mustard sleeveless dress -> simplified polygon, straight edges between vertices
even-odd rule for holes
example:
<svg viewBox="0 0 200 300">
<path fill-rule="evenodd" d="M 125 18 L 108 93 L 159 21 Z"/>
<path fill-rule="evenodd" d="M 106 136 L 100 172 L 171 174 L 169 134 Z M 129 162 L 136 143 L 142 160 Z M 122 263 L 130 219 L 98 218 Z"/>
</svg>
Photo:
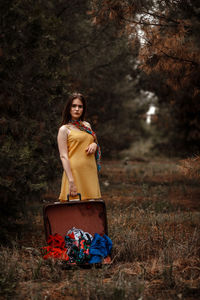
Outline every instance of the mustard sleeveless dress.
<svg viewBox="0 0 200 300">
<path fill-rule="evenodd" d="M 97 169 L 95 154 L 91 154 L 87 155 L 85 151 L 89 144 L 95 141 L 92 135 L 84 131 L 69 128 L 70 132 L 68 134 L 67 143 L 66 147 L 68 147 L 68 155 L 71 169 L 77 190 L 81 195 L 81 200 L 92 199 L 96 199 L 101 198 Z M 67 175 L 64 170 L 62 178 L 61 190 L 59 198 L 61 202 L 66 201 L 67 199 L 67 194 L 69 194 L 69 187 Z"/>
</svg>

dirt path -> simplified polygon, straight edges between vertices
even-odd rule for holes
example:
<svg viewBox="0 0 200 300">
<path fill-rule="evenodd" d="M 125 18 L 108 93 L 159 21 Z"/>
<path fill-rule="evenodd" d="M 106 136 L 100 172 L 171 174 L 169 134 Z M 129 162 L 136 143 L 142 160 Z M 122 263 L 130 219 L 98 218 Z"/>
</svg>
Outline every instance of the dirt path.
<svg viewBox="0 0 200 300">
<path fill-rule="evenodd" d="M 173 206 L 182 210 L 200 210 L 200 190 L 199 183 L 184 176 L 179 169 L 179 160 L 157 160 L 143 162 L 131 161 L 124 163 L 120 161 L 108 161 L 104 163 L 101 176 L 101 186 L 103 197 L 107 200 L 133 201 L 152 202 L 167 202 L 169 206 Z"/>
</svg>

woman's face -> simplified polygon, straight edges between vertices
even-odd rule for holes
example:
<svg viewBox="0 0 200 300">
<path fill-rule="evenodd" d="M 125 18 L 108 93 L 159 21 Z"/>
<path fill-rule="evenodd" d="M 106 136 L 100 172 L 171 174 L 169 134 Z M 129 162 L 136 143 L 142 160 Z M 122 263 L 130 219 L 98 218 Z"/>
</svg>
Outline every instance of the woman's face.
<svg viewBox="0 0 200 300">
<path fill-rule="evenodd" d="M 79 120 L 83 112 L 83 104 L 81 100 L 77 98 L 73 100 L 72 103 L 70 111 L 70 113 L 72 120 Z"/>
</svg>

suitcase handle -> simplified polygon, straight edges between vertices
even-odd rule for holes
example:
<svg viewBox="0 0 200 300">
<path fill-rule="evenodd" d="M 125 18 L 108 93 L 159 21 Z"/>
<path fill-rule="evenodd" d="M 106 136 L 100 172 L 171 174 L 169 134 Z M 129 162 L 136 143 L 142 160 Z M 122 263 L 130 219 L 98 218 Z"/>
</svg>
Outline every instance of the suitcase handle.
<svg viewBox="0 0 200 300">
<path fill-rule="evenodd" d="M 79 196 L 79 201 L 81 201 L 81 194 L 79 193 L 76 194 Z M 67 195 L 67 200 L 69 203 L 69 199 L 70 195 L 68 193 Z"/>
</svg>

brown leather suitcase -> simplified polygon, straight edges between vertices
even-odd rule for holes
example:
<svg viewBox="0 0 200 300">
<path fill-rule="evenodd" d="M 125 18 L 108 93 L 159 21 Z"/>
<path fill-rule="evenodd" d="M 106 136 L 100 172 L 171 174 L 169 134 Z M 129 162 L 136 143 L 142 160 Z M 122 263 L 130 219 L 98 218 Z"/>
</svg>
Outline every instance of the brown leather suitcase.
<svg viewBox="0 0 200 300">
<path fill-rule="evenodd" d="M 46 240 L 47 240 L 49 235 L 53 235 L 57 233 L 64 237 L 69 229 L 73 227 L 79 228 L 93 235 L 97 233 L 101 235 L 105 234 L 108 235 L 107 222 L 107 218 L 105 202 L 102 200 L 78 201 L 76 200 L 69 201 L 63 203 L 59 202 L 48 204 L 43 207 L 43 212 L 44 224 Z"/>
<path fill-rule="evenodd" d="M 55 202 L 50 204 L 44 205 L 43 210 L 43 215 L 46 240 L 47 242 L 49 235 L 59 234 L 64 237 L 69 230 L 73 227 L 79 228 L 86 232 L 88 232 L 94 236 L 95 232 L 103 236 L 104 234 L 108 235 L 107 220 L 106 206 L 104 200 L 97 200 L 81 201 L 81 195 L 79 194 L 79 200 L 73 200 L 69 201 L 69 196 L 67 197 L 68 201 L 63 203 L 61 202 Z M 110 256 L 103 260 L 103 264 L 111 263 L 111 259 Z"/>
</svg>

